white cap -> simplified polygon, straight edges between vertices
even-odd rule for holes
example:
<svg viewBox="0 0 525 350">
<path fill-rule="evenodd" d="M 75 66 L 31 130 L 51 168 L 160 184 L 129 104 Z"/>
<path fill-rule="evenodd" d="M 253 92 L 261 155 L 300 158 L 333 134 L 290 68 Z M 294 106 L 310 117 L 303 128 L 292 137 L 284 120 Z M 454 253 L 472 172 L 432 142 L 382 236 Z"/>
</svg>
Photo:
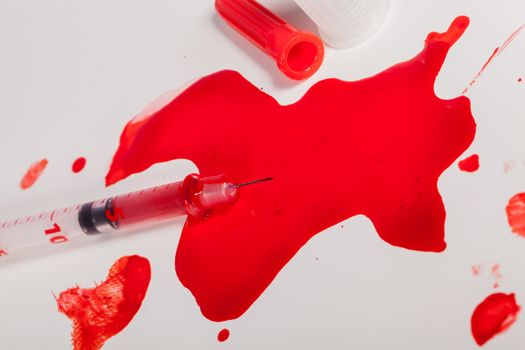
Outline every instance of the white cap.
<svg viewBox="0 0 525 350">
<path fill-rule="evenodd" d="M 321 37 L 326 44 L 335 48 L 347 48 L 355 46 L 363 42 L 374 34 L 382 25 L 386 17 L 390 4 L 390 0 L 294 0 L 318 26 Z"/>
</svg>

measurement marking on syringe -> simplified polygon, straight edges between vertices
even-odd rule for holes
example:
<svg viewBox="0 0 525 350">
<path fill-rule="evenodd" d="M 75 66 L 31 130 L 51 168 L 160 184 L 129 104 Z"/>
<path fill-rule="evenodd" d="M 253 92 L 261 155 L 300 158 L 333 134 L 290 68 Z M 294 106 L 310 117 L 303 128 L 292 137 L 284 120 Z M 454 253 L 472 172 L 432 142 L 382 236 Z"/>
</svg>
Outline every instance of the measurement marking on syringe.
<svg viewBox="0 0 525 350">
<path fill-rule="evenodd" d="M 53 228 L 48 229 L 44 231 L 46 235 L 57 233 L 61 231 L 61 230 L 60 226 L 56 223 L 55 222 Z"/>
<path fill-rule="evenodd" d="M 68 238 L 66 236 L 62 235 L 57 235 L 59 236 L 54 236 L 50 238 L 50 242 L 54 244 L 56 244 L 66 242 L 68 241 Z M 61 232 L 61 227 L 56 223 L 54 223 L 53 227 L 44 231 L 46 235 L 50 235 Z"/>
</svg>

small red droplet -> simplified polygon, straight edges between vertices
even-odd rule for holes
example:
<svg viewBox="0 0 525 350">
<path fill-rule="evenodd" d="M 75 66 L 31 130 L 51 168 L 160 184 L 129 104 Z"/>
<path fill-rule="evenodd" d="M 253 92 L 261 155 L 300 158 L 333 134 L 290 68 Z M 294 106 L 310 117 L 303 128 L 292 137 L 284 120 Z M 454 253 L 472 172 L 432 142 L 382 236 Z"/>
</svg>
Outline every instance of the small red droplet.
<svg viewBox="0 0 525 350">
<path fill-rule="evenodd" d="M 83 157 L 78 157 L 74 162 L 72 166 L 72 170 L 74 173 L 78 173 L 82 171 L 84 168 L 86 164 L 86 159 Z"/>
<path fill-rule="evenodd" d="M 474 276 L 479 276 L 481 272 L 482 266 L 480 265 L 474 265 L 476 266 L 472 266 L 471 270 Z"/>
<path fill-rule="evenodd" d="M 217 338 L 219 342 L 223 342 L 227 340 L 229 338 L 230 334 L 229 330 L 227 329 L 222 329 L 218 334 Z"/>
<path fill-rule="evenodd" d="M 461 171 L 468 172 L 474 172 L 478 170 L 480 165 L 479 164 L 479 155 L 478 157 L 477 153 L 466 158 L 458 163 L 459 168 Z"/>
<path fill-rule="evenodd" d="M 48 163 L 47 159 L 43 159 L 32 164 L 23 177 L 20 183 L 20 187 L 25 190 L 33 186 L 34 184 L 42 174 L 46 167 L 47 167 Z"/>
<path fill-rule="evenodd" d="M 521 78 L 522 77 L 518 78 L 518 82 L 520 83 L 524 80 Z"/>
</svg>

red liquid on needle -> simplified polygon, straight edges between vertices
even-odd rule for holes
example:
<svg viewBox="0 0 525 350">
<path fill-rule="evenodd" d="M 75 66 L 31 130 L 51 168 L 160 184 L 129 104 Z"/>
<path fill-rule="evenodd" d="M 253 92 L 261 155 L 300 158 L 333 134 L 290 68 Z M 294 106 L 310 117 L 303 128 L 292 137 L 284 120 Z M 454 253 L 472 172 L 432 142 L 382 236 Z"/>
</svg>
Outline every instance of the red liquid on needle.
<svg viewBox="0 0 525 350">
<path fill-rule="evenodd" d="M 371 78 L 353 82 L 330 79 L 318 82 L 297 103 L 283 106 L 235 72 L 223 71 L 202 78 L 159 110 L 146 117 L 131 121 L 124 130 L 106 181 L 110 185 L 157 163 L 182 158 L 193 160 L 202 176 L 226 173 L 242 182 L 272 176 L 273 181 L 243 189 L 238 202 L 229 210 L 202 220 L 189 217 L 183 230 L 176 256 L 176 271 L 181 282 L 192 292 L 204 315 L 215 322 L 234 319 L 243 314 L 268 286 L 279 272 L 307 241 L 318 233 L 350 217 L 362 214 L 371 219 L 380 237 L 391 245 L 419 251 L 440 252 L 446 248 L 444 237 L 445 210 L 437 185 L 439 176 L 470 146 L 475 134 L 475 123 L 471 114 L 469 98 L 462 96 L 449 100 L 440 100 L 434 93 L 434 83 L 450 48 L 468 27 L 468 17 L 457 17 L 446 33 L 429 33 L 424 50 L 413 59 L 394 66 Z"/>
</svg>

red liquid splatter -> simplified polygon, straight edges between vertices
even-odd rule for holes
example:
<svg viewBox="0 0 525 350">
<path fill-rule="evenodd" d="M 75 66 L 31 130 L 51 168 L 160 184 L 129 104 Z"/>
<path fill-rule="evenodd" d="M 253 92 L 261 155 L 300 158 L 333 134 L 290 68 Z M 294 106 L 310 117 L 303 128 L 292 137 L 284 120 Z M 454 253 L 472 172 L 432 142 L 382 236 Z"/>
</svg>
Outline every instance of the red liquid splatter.
<svg viewBox="0 0 525 350">
<path fill-rule="evenodd" d="M 84 157 L 80 157 L 76 159 L 72 165 L 72 170 L 74 173 L 78 173 L 82 171 L 83 170 L 85 166 L 87 161 L 86 160 Z"/>
<path fill-rule="evenodd" d="M 502 280 L 503 276 L 501 272 L 501 267 L 499 264 L 495 264 L 491 267 L 490 272 L 491 276 L 493 280 L 493 285 L 492 283 L 493 288 L 499 288 L 501 280 Z M 474 276 L 480 276 L 483 269 L 482 265 L 474 265 L 476 266 L 472 266 L 471 270 Z"/>
<path fill-rule="evenodd" d="M 502 277 L 503 277 L 501 273 L 501 266 L 498 264 L 492 265 L 491 272 L 494 282 L 493 283 L 493 288 L 499 288 Z"/>
<path fill-rule="evenodd" d="M 486 298 L 483 302 L 476 307 L 471 318 L 471 327 L 473 336 L 477 344 L 481 346 L 498 334 L 509 328 L 515 321 L 520 310 L 520 306 L 517 305 L 514 294 L 495 293 Z"/>
<path fill-rule="evenodd" d="M 47 159 L 43 159 L 32 164 L 23 177 L 20 183 L 20 187 L 25 190 L 33 186 L 34 184 L 42 174 L 46 167 L 47 167 L 48 163 Z"/>
<path fill-rule="evenodd" d="M 468 93 L 469 88 L 473 86 L 483 73 L 492 61 L 502 53 L 511 43 L 521 32 L 525 27 L 525 25 L 523 25 L 512 33 L 502 45 L 494 50 L 492 54 L 469 84 L 462 92 L 462 94 Z"/>
<path fill-rule="evenodd" d="M 506 173 L 510 172 L 512 169 L 516 167 L 517 163 L 518 162 L 514 159 L 510 159 L 512 160 L 505 161 L 503 164 L 503 171 Z"/>
<path fill-rule="evenodd" d="M 218 334 L 217 338 L 219 342 L 223 342 L 227 340 L 229 338 L 230 334 L 229 330 L 227 329 L 222 329 Z"/>
<path fill-rule="evenodd" d="M 113 264 L 105 281 L 93 288 L 83 289 L 77 286 L 62 292 L 57 299 L 58 309 L 73 321 L 72 342 L 75 350 L 96 350 L 101 348 L 107 340 L 117 334 L 125 328 L 133 318 L 139 309 L 145 296 L 150 281 L 151 273 L 149 261 L 142 257 L 134 255 L 121 258 Z"/>
<path fill-rule="evenodd" d="M 273 180 L 264 184 L 243 188 L 240 199 L 227 211 L 210 216 L 207 220 L 188 219 L 182 233 L 176 256 L 176 269 L 179 279 L 194 295 L 205 317 L 215 321 L 234 319 L 243 314 L 268 286 L 278 273 L 308 240 L 318 233 L 350 217 L 361 214 L 370 218 L 381 238 L 392 245 L 414 250 L 438 252 L 445 250 L 444 232 L 445 210 L 437 186 L 438 177 L 470 146 L 475 134 L 475 124 L 470 111 L 470 100 L 464 96 L 442 101 L 434 94 L 434 83 L 450 48 L 466 29 L 469 22 L 468 17 L 458 17 L 446 33 L 429 33 L 424 50 L 412 60 L 397 65 L 373 77 L 355 82 L 328 79 L 317 83 L 296 103 L 284 107 L 235 72 L 222 71 L 199 80 L 159 110 L 131 121 L 124 130 L 105 183 L 110 185 L 157 163 L 182 158 L 194 161 L 203 176 L 227 173 L 241 182 L 271 176 Z"/>
<path fill-rule="evenodd" d="M 525 238 L 525 193 L 520 193 L 511 198 L 506 208 L 507 215 L 509 224 L 513 232 Z"/>
<path fill-rule="evenodd" d="M 478 170 L 480 165 L 479 164 L 479 157 L 477 154 L 473 154 L 475 155 L 470 156 L 463 160 L 458 163 L 458 166 L 460 170 L 467 172 L 474 172 Z"/>
</svg>

